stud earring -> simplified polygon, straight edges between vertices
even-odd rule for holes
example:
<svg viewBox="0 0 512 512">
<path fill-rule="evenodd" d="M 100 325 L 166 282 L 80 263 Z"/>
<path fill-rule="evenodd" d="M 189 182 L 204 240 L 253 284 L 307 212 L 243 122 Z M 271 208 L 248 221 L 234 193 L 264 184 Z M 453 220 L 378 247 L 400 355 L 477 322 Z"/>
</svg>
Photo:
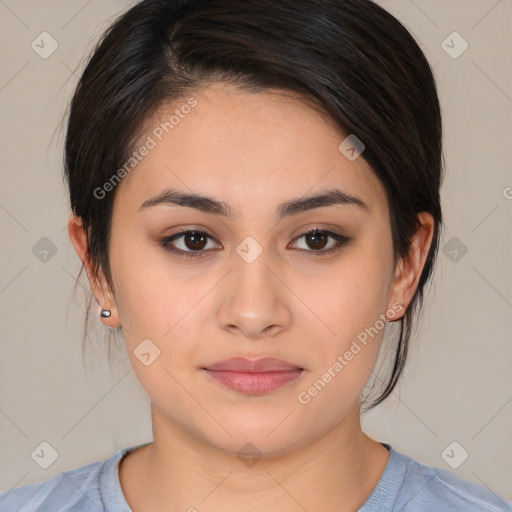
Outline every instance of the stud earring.
<svg viewBox="0 0 512 512">
<path fill-rule="evenodd" d="M 101 317 L 106 318 L 110 317 L 111 315 L 111 311 L 107 309 L 101 309 Z"/>
</svg>

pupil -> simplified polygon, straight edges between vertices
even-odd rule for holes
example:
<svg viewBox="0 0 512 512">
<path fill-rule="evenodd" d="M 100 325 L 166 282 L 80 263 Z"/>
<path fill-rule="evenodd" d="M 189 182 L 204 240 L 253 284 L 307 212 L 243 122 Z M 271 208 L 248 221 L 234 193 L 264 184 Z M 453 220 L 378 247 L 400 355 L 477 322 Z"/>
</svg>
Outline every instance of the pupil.
<svg viewBox="0 0 512 512">
<path fill-rule="evenodd" d="M 325 241 L 326 237 L 326 233 L 314 233 L 309 235 L 308 235 L 310 240 L 313 240 L 314 249 L 320 249 L 324 247 L 325 243 L 321 243 Z M 321 239 L 320 243 L 319 244 L 318 240 Z"/>
<path fill-rule="evenodd" d="M 185 238 L 185 242 L 188 248 L 191 249 L 200 249 L 204 248 L 206 239 L 207 237 L 203 234 L 198 234 L 194 232 L 192 232 L 187 234 Z M 193 242 L 190 244 L 186 243 L 189 241 Z"/>
</svg>

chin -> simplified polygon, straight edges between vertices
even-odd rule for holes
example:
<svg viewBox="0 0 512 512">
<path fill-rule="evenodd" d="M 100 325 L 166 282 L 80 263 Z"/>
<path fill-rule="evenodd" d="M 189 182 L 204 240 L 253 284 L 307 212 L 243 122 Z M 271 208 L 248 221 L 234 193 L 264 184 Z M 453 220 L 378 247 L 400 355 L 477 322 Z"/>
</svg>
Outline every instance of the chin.
<svg viewBox="0 0 512 512">
<path fill-rule="evenodd" d="M 224 429 L 210 429 L 210 432 L 204 434 L 209 444 L 213 445 L 218 449 L 243 458 L 244 454 L 255 457 L 278 457 L 290 453 L 311 441 L 314 435 L 307 432 L 307 427 L 303 422 L 299 425 L 296 411 L 292 412 L 281 408 L 277 414 L 270 414 L 270 410 L 267 414 L 251 414 L 240 412 L 232 418 L 225 418 L 221 425 L 230 433 L 232 437 L 227 434 Z"/>
<path fill-rule="evenodd" d="M 227 440 L 225 438 L 214 444 L 216 448 L 239 458 L 241 462 L 248 467 L 252 467 L 260 458 L 272 458 L 284 456 L 294 451 L 306 442 L 299 438 L 295 439 L 286 433 L 282 436 L 274 435 L 267 437 L 267 433 L 249 433 L 242 431 L 231 439 Z"/>
</svg>

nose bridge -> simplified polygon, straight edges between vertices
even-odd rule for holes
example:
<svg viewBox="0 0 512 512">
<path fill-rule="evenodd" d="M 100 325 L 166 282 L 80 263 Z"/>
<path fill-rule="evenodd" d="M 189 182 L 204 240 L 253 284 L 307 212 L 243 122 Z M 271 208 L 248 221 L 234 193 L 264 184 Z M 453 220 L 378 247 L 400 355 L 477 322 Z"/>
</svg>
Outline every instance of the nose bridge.
<svg viewBox="0 0 512 512">
<path fill-rule="evenodd" d="M 268 254 L 261 254 L 253 261 L 248 262 L 243 257 L 239 257 L 237 262 L 235 258 L 234 279 L 234 290 L 238 299 L 249 298 L 251 302 L 265 301 L 267 303 L 270 301 L 275 301 L 276 288 L 275 277 L 269 268 L 270 264 Z"/>
<path fill-rule="evenodd" d="M 234 267 L 229 278 L 229 291 L 224 298 L 219 310 L 219 322 L 223 328 L 240 330 L 248 337 L 258 337 L 272 325 L 274 330 L 280 330 L 289 324 L 291 316 L 282 284 L 274 274 L 275 270 L 271 269 L 270 253 L 265 252 L 255 239 L 248 237 L 236 248 L 236 254 L 232 254 Z"/>
<path fill-rule="evenodd" d="M 268 249 L 269 241 L 268 235 L 263 241 L 264 235 L 260 235 L 257 240 L 254 236 L 246 236 L 235 248 L 235 254 L 233 254 L 234 271 L 237 287 L 245 287 L 245 290 L 237 290 L 238 293 L 251 295 L 250 291 L 253 290 L 256 299 L 262 294 L 267 294 L 269 299 L 275 290 L 275 277 L 268 267 L 276 263 L 272 258 L 271 251 Z"/>
</svg>

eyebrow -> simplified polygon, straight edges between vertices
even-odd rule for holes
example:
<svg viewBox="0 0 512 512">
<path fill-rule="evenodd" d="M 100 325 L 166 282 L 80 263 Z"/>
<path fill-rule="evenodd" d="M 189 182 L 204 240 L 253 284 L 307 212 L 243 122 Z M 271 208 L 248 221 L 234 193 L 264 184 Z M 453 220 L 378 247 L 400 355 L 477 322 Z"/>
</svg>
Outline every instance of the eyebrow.
<svg viewBox="0 0 512 512">
<path fill-rule="evenodd" d="M 239 214 L 232 206 L 225 202 L 221 201 L 195 193 L 186 193 L 174 190 L 167 189 L 158 195 L 144 201 L 138 211 L 160 205 L 174 205 L 187 207 L 196 209 L 206 213 L 218 214 L 227 217 L 234 217 Z M 295 215 L 310 210 L 335 205 L 354 205 L 369 213 L 369 207 L 364 201 L 357 197 L 347 193 L 339 189 L 332 189 L 316 195 L 290 200 L 279 205 L 277 209 L 277 215 L 281 219 L 287 216 Z"/>
</svg>

